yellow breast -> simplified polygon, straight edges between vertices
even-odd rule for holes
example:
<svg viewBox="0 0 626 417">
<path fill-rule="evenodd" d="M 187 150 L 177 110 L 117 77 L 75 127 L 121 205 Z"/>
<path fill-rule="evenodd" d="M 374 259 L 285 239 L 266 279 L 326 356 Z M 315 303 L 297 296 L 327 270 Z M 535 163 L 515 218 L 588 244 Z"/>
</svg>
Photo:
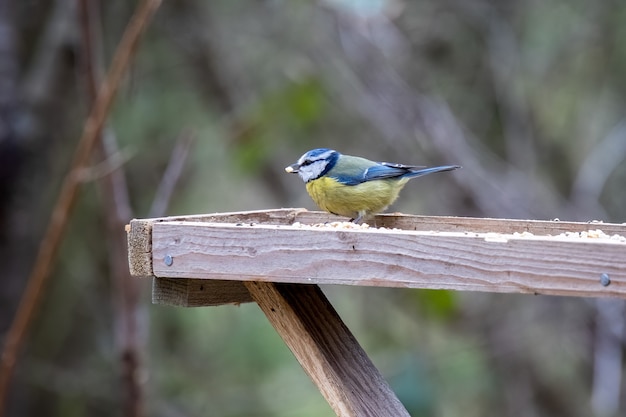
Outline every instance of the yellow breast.
<svg viewBox="0 0 626 417">
<path fill-rule="evenodd" d="M 323 177 L 316 180 L 311 181 L 306 184 L 307 191 L 316 204 L 322 209 L 334 214 L 355 218 L 360 215 L 374 214 L 383 211 L 396 200 L 400 191 L 409 179 L 402 179 L 398 180 L 388 179 L 371 181 L 352 186 L 346 185 L 328 177 Z"/>
</svg>

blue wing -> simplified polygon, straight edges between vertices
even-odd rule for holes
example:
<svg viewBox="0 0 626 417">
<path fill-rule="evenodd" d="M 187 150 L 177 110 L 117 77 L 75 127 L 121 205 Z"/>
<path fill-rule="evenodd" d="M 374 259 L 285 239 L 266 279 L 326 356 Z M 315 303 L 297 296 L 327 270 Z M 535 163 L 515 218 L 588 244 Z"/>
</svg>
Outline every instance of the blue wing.
<svg viewBox="0 0 626 417">
<path fill-rule="evenodd" d="M 400 164 L 395 164 L 382 162 L 370 167 L 364 172 L 363 179 L 364 182 L 373 180 L 395 178 L 400 178 L 406 176 L 412 176 L 411 174 L 415 173 L 425 168 L 422 166 L 412 166 Z"/>
<path fill-rule="evenodd" d="M 461 167 L 456 165 L 446 166 L 440 166 L 427 168 L 419 166 L 412 166 L 399 164 L 383 163 L 371 166 L 363 171 L 360 175 L 332 175 L 340 182 L 347 185 L 357 185 L 361 183 L 376 180 L 392 179 L 413 178 L 439 172 L 450 171 Z"/>
<path fill-rule="evenodd" d="M 427 168 L 422 166 L 416 166 L 372 161 L 362 158 L 342 155 L 334 167 L 327 174 L 345 185 L 357 185 L 368 181 L 388 179 L 412 178 L 432 173 L 453 170 L 459 168 L 459 166 L 443 166 Z"/>
</svg>

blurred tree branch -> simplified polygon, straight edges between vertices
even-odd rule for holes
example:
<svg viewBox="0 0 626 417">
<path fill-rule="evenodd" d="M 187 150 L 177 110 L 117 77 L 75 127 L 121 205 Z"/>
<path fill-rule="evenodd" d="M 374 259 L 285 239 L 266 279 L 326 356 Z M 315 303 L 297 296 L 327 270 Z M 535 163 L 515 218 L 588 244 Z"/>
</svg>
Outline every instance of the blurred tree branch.
<svg viewBox="0 0 626 417">
<path fill-rule="evenodd" d="M 18 37 L 13 6 L 10 0 L 0 0 L 0 196 L 0 248 L 5 254 L 12 245 L 9 242 L 11 235 L 10 207 L 13 202 L 14 195 L 17 190 L 17 183 L 24 164 L 25 150 L 24 139 L 19 130 L 19 121 L 20 115 L 24 110 L 19 98 L 18 83 L 19 78 Z M 20 282 L 12 273 L 16 267 L 12 261 L 5 265 L 3 284 L 0 293 L 0 333 L 3 333 L 8 325 L 3 319 L 12 314 L 15 295 L 19 293 Z"/>
<path fill-rule="evenodd" d="M 437 151 L 439 160 L 462 164 L 469 174 L 453 177 L 469 193 L 484 215 L 517 218 L 544 218 L 553 213 L 567 211 L 567 204 L 548 186 L 497 157 L 466 129 L 453 113 L 445 101 L 416 91 L 394 70 L 393 66 L 359 30 L 350 20 L 338 16 L 340 35 L 349 67 L 336 72 L 352 78 L 339 85 L 359 85 L 348 97 L 388 142 L 408 141 L 412 138 L 428 138 L 428 147 Z M 526 203 L 527 199 L 543 201 L 541 206 L 533 207 Z M 518 194 L 521 189 L 532 190 L 533 195 L 529 196 Z M 367 61 L 367 65 L 363 65 L 364 57 L 373 57 Z M 329 62 L 338 62 L 328 58 Z"/>
<path fill-rule="evenodd" d="M 41 108 L 55 101 L 58 85 L 58 81 L 64 72 L 63 57 L 63 51 L 71 48 L 75 27 L 72 20 L 76 7 L 75 0 L 55 0 L 48 19 L 34 54 L 33 63 L 25 75 L 23 82 L 23 93 L 26 103 Z"/>
<path fill-rule="evenodd" d="M 72 83 L 68 82 L 71 66 L 67 58 L 72 42 L 72 17 L 74 0 L 56 0 L 45 6 L 38 7 L 29 14 L 27 23 L 37 22 L 41 26 L 38 31 L 29 31 L 20 14 L 25 3 L 3 0 L 1 16 L 10 20 L 10 26 L 5 27 L 0 37 L 6 48 L 13 41 L 13 49 L 3 50 L 2 64 L 6 71 L 2 73 L 1 85 L 17 94 L 5 121 L 5 126 L 14 137 L 3 145 L 9 145 L 0 152 L 0 171 L 10 170 L 10 183 L 1 201 L 2 229 L 0 233 L 0 248 L 5 256 L 0 305 L 0 331 L 5 337 L 2 344 L 7 342 L 8 332 L 26 283 L 26 277 L 32 267 L 46 219 L 41 219 L 42 207 L 48 204 L 48 196 L 42 191 L 57 184 L 48 174 L 58 143 L 58 139 L 66 134 L 67 124 L 63 117 L 68 106 L 65 100 L 73 96 Z M 12 410 L 21 415 L 28 406 L 28 401 L 14 401 L 15 406 Z M 10 393 L 17 398 L 24 398 L 29 396 L 25 390 L 13 389 Z M 24 65 L 24 52 L 32 42 L 28 57 L 32 65 Z M 18 72 L 12 76 L 10 70 L 12 60 Z M 0 371 L 0 381 L 5 375 Z M 0 397 L 8 394 L 0 392 Z"/>
<path fill-rule="evenodd" d="M 19 69 L 17 51 L 17 37 L 10 0 L 0 0 L 0 193 L 3 197 L 0 206 L 0 222 L 5 218 L 5 212 L 10 201 L 16 179 L 20 171 L 23 151 L 23 146 L 20 142 L 16 124 L 20 105 L 18 101 L 18 75 Z M 3 221 L 0 225 L 0 236 L 5 234 L 5 226 Z"/>
<path fill-rule="evenodd" d="M 165 215 L 170 202 L 183 171 L 191 148 L 195 141 L 195 133 L 191 131 L 183 131 L 178 137 L 174 148 L 171 154 L 170 159 L 162 177 L 154 197 L 148 216 L 151 217 L 161 217 Z"/>
<path fill-rule="evenodd" d="M 574 179 L 571 193 L 572 199 L 581 210 L 592 218 L 606 218 L 606 213 L 601 204 L 600 198 L 609 177 L 622 162 L 626 161 L 626 119 L 622 119 L 593 149 L 582 162 Z"/>
<path fill-rule="evenodd" d="M 207 101 L 216 106 L 220 113 L 231 115 L 236 106 L 233 99 L 232 84 L 227 81 L 223 66 L 219 65 L 219 56 L 216 43 L 212 38 L 212 16 L 204 9 L 202 4 L 191 0 L 181 0 L 167 4 L 167 9 L 170 20 L 167 28 L 178 51 L 187 61 L 203 96 Z M 188 28 L 184 32 L 179 29 L 183 27 Z"/>
<path fill-rule="evenodd" d="M 626 312 L 626 306 L 623 300 L 595 300 L 596 314 L 596 325 L 594 341 L 593 374 L 591 401 L 592 409 L 597 416 L 602 417 L 616 416 L 620 415 L 619 411 L 622 382 L 622 370 L 624 339 L 626 327 L 624 321 L 624 316 Z"/>
<path fill-rule="evenodd" d="M 486 43 L 486 59 L 489 63 L 493 74 L 492 78 L 497 101 L 504 120 L 504 135 L 510 160 L 499 157 L 471 132 L 454 113 L 446 101 L 434 95 L 416 91 L 395 68 L 393 59 L 376 45 L 368 34 L 376 20 L 368 21 L 367 31 L 359 20 L 341 13 L 336 13 L 338 43 L 342 48 L 343 56 L 339 60 L 331 47 L 315 51 L 321 61 L 335 63 L 339 81 L 333 85 L 343 91 L 340 95 L 358 110 L 381 134 L 385 140 L 397 146 L 406 147 L 410 138 L 415 138 L 423 147 L 438 152 L 440 160 L 462 164 L 468 174 L 452 177 L 469 195 L 483 215 L 516 218 L 550 218 L 559 217 L 580 220 L 601 217 L 604 211 L 589 212 L 578 198 L 568 198 L 562 195 L 534 169 L 538 153 L 534 143 L 530 114 L 524 94 L 515 94 L 514 72 L 519 66 L 519 56 L 514 38 L 507 27 L 504 19 L 488 6 L 472 4 L 460 8 L 477 21 L 476 26 L 482 28 Z"/>
<path fill-rule="evenodd" d="M 122 78 L 136 50 L 140 36 L 160 4 L 160 0 L 145 0 L 140 3 L 135 14 L 129 23 L 113 59 L 109 73 L 101 87 L 95 104 L 86 123 L 69 172 L 65 179 L 45 235 L 42 241 L 37 258 L 20 303 L 13 323 L 6 338 L 0 371 L 0 414 L 5 408 L 5 399 L 17 356 L 43 293 L 46 282 L 50 275 L 53 263 L 69 219 L 70 214 L 75 202 L 80 184 L 79 173 L 88 162 L 92 150 L 95 146 Z"/>
<path fill-rule="evenodd" d="M 123 166 L 118 166 L 100 180 L 103 197 L 102 211 L 106 221 L 106 230 L 110 278 L 112 282 L 115 320 L 115 339 L 121 370 L 121 383 L 119 392 L 124 399 L 124 415 L 128 417 L 141 417 L 144 413 L 143 375 L 146 373 L 142 366 L 145 341 L 140 330 L 147 328 L 146 323 L 142 323 L 142 309 L 139 298 L 141 293 L 140 282 L 130 277 L 126 259 L 127 243 L 123 227 L 133 217 L 129 192 Z M 89 103 L 96 104 L 97 90 L 100 83 L 102 48 L 102 40 L 98 10 L 100 2 L 93 0 L 79 0 L 79 20 L 82 44 L 81 51 L 83 72 Z M 110 129 L 104 128 L 98 140 L 99 153 L 104 160 L 120 153 L 115 135 Z"/>
</svg>

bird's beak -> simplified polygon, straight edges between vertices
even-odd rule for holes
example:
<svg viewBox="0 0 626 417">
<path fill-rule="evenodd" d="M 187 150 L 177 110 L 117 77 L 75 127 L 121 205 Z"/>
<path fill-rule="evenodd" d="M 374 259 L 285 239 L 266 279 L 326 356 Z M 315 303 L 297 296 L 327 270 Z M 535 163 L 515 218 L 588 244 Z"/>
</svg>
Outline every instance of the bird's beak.
<svg viewBox="0 0 626 417">
<path fill-rule="evenodd" d="M 288 173 L 297 173 L 300 167 L 297 163 L 291 165 L 286 167 L 285 170 Z"/>
</svg>

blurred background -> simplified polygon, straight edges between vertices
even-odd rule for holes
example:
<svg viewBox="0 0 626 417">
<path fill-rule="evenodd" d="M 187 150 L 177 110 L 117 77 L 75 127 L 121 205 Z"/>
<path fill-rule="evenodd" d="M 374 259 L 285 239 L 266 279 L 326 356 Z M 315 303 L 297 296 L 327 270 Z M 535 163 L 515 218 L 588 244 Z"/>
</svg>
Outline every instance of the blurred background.
<svg viewBox="0 0 626 417">
<path fill-rule="evenodd" d="M 333 416 L 332 411 L 255 305 L 189 309 L 150 305 L 150 280 L 138 281 L 130 312 L 124 310 L 124 223 L 134 217 L 294 207 L 315 208 L 298 177 L 285 174 L 283 169 L 312 147 L 327 147 L 372 159 L 420 165 L 461 164 L 464 170 L 411 182 L 391 210 L 415 214 L 626 222 L 626 1 L 520 0 L 499 1 L 425 0 L 227 1 L 165 0 L 144 37 L 110 115 L 104 135 L 107 146 L 93 158 L 56 265 L 15 370 L 5 410 L 5 416 Z M 323 290 L 413 416 L 614 416 L 626 414 L 626 388 L 622 385 L 625 313 L 622 301 L 571 298 L 335 286 Z M 0 247 L 3 254 L 0 291 L 0 341 L 5 338 L 93 98 L 86 63 L 92 62 L 97 74 L 107 67 L 136 3 L 117 0 L 0 0 Z M 181 168 L 170 197 L 159 193 L 173 160 Z M 123 205 L 111 198 L 110 179 L 128 196 Z M 129 313 L 136 327 L 125 329 Z"/>
</svg>

